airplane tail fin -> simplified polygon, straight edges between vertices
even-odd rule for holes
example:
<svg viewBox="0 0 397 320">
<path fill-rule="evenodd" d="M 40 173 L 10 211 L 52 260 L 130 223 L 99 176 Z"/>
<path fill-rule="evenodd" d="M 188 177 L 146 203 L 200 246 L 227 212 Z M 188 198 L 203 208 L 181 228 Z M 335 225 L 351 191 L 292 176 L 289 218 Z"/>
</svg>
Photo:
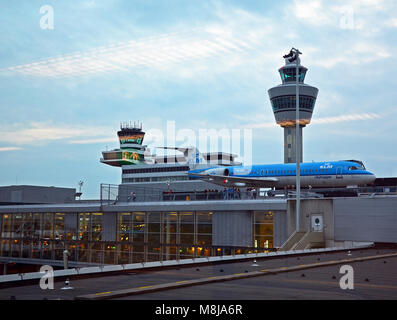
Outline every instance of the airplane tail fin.
<svg viewBox="0 0 397 320">
<path fill-rule="evenodd" d="M 207 162 L 206 160 L 198 149 L 194 147 L 192 147 L 188 149 L 187 155 L 185 155 L 187 159 L 189 164 L 204 164 Z"/>
<path fill-rule="evenodd" d="M 201 153 L 196 147 L 160 147 L 158 148 L 176 150 L 182 152 L 187 160 L 188 163 L 193 165 L 196 164 L 204 164 L 207 162 L 206 160 Z"/>
</svg>

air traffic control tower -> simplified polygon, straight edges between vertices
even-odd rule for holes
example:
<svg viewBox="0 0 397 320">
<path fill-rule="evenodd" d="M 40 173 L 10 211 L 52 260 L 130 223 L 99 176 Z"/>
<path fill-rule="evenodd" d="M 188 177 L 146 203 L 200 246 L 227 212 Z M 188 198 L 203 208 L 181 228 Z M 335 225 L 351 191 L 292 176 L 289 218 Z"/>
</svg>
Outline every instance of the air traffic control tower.
<svg viewBox="0 0 397 320">
<path fill-rule="evenodd" d="M 298 65 L 299 101 L 299 118 L 300 162 L 303 162 L 302 149 L 302 130 L 306 125 L 310 123 L 317 96 L 318 89 L 304 83 L 305 76 L 308 69 L 301 65 L 299 55 L 295 55 L 292 49 L 289 54 L 285 55 L 285 66 L 278 69 L 283 83 L 268 90 L 269 97 L 277 124 L 284 128 L 284 163 L 295 163 L 296 161 L 296 89 L 296 68 Z"/>
</svg>

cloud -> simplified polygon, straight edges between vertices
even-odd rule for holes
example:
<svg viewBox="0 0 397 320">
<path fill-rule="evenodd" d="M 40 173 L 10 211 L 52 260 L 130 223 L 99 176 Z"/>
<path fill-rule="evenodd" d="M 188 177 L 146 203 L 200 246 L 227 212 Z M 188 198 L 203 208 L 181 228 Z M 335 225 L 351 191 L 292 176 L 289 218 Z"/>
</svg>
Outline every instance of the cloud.
<svg viewBox="0 0 397 320">
<path fill-rule="evenodd" d="M 23 148 L 17 147 L 0 147 L 0 152 L 4 152 L 11 151 L 20 150 Z"/>
<path fill-rule="evenodd" d="M 95 0 L 90 0 L 88 1 L 84 1 L 81 5 L 84 7 L 88 8 L 92 8 L 96 6 L 97 4 Z"/>
<path fill-rule="evenodd" d="M 332 19 L 329 14 L 331 12 L 324 10 L 322 0 L 308 0 L 302 1 L 294 0 L 294 7 L 293 12 L 297 18 L 306 22 L 317 26 L 322 25 L 329 24 Z"/>
<path fill-rule="evenodd" d="M 367 40 L 365 41 L 358 41 L 354 42 L 346 49 L 339 51 L 335 50 L 335 54 L 328 56 L 326 60 L 322 57 L 313 57 L 313 59 L 309 58 L 311 65 L 316 66 L 320 66 L 324 67 L 328 69 L 332 68 L 339 64 L 360 65 L 367 64 L 379 60 L 389 58 L 392 56 L 390 50 L 384 46 L 376 43 L 375 41 Z"/>
<path fill-rule="evenodd" d="M 382 118 L 382 115 L 375 113 L 365 113 L 363 114 L 353 114 L 336 116 L 330 117 L 314 118 L 311 120 L 311 124 L 327 124 L 345 122 L 371 120 Z M 274 122 L 252 123 L 244 125 L 245 128 L 270 128 L 277 127 L 277 125 L 274 120 Z"/>
<path fill-rule="evenodd" d="M 94 137 L 97 139 L 102 139 L 109 136 L 115 132 L 112 129 L 92 126 L 74 125 L 55 125 L 48 123 L 33 122 L 27 125 L 25 124 L 15 124 L 8 127 L 3 126 L 0 130 L 0 142 L 10 143 L 20 145 L 40 143 L 61 140 L 67 140 L 72 139 Z"/>
<path fill-rule="evenodd" d="M 241 52 L 250 47 L 247 41 L 230 37 L 226 37 L 217 30 L 207 29 L 196 29 L 185 32 L 168 33 L 157 36 L 123 42 L 113 45 L 94 48 L 85 52 L 77 52 L 49 58 L 31 63 L 14 66 L 2 69 L 3 73 L 8 72 L 41 77 L 76 77 L 109 72 L 124 72 L 136 68 L 163 68 L 186 61 L 197 60 Z"/>
<path fill-rule="evenodd" d="M 201 72 L 220 70 L 225 73 L 240 65 L 269 65 L 276 62 L 289 46 L 285 44 L 297 40 L 295 21 L 312 26 L 329 26 L 341 30 L 341 19 L 352 14 L 354 29 L 365 28 L 364 37 L 347 39 L 350 45 L 346 46 L 346 41 L 338 41 L 331 54 L 324 60 L 324 44 L 316 43 L 315 47 L 309 42 L 301 46 L 311 64 L 331 68 L 338 64 L 361 64 L 391 57 L 392 50 L 379 42 L 377 38 L 368 38 L 369 29 L 377 25 L 372 17 L 367 25 L 372 10 L 378 10 L 383 1 L 366 0 L 362 5 L 354 1 L 347 6 L 342 2 L 331 3 L 320 0 L 299 1 L 295 0 L 292 6 L 285 7 L 284 14 L 276 19 L 238 8 L 218 3 L 213 11 L 216 17 L 214 21 L 203 23 L 200 28 L 193 29 L 189 26 L 180 26 L 180 32 L 170 32 L 95 48 L 82 52 L 73 52 L 25 64 L 15 65 L 0 69 L 0 73 L 11 75 L 17 74 L 45 78 L 82 77 L 114 73 L 134 71 L 142 69 L 169 70 L 183 78 L 190 78 Z M 280 20 L 289 23 L 286 31 L 280 27 Z M 390 17 L 387 24 L 393 26 L 396 22 Z M 97 5 L 95 1 L 86 1 L 87 5 Z M 205 62 L 197 66 L 191 62 Z M 217 59 L 213 64 L 207 59 Z M 190 61 L 189 68 L 183 65 Z M 268 45 L 270 38 L 273 45 Z M 362 26 L 362 20 L 367 24 Z"/>
<path fill-rule="evenodd" d="M 114 136 L 113 137 L 89 139 L 73 140 L 72 140 L 67 143 L 74 144 L 92 144 L 108 142 L 116 142 L 117 140 Z"/>
<path fill-rule="evenodd" d="M 344 122 L 356 121 L 365 120 L 369 120 L 378 119 L 382 117 L 380 114 L 372 113 L 365 113 L 363 114 L 357 114 L 343 115 L 331 117 L 316 118 L 312 119 L 311 123 L 314 124 L 326 124 Z"/>
<path fill-rule="evenodd" d="M 201 23 L 199 28 L 194 28 L 189 24 L 178 25 L 178 32 L 169 32 L 117 43 L 111 45 L 95 47 L 85 51 L 68 53 L 58 56 L 54 56 L 33 62 L 10 66 L 0 69 L 0 74 L 11 75 L 23 75 L 44 78 L 53 78 L 98 76 L 109 73 L 134 72 L 142 70 L 169 71 L 183 78 L 197 77 L 197 72 L 203 73 L 228 72 L 238 66 L 246 64 L 253 65 L 278 58 L 285 49 L 275 43 L 272 47 L 267 46 L 269 39 L 274 37 L 276 31 L 274 27 L 276 23 L 273 19 L 262 16 L 252 12 L 218 3 L 212 13 L 215 19 Z"/>
<path fill-rule="evenodd" d="M 285 11 L 288 17 L 295 16 L 295 18 L 304 23 L 312 26 L 331 27 L 339 29 L 357 30 L 361 30 L 365 29 L 371 32 L 378 31 L 383 27 L 382 22 L 382 16 L 392 16 L 393 9 L 395 9 L 395 2 L 384 0 L 351 0 L 347 2 L 339 0 L 335 1 L 313 0 L 294 0 L 293 10 L 288 6 Z"/>
<path fill-rule="evenodd" d="M 397 28 L 397 18 L 392 18 L 388 20 L 385 23 L 385 25 L 386 27 Z"/>
</svg>

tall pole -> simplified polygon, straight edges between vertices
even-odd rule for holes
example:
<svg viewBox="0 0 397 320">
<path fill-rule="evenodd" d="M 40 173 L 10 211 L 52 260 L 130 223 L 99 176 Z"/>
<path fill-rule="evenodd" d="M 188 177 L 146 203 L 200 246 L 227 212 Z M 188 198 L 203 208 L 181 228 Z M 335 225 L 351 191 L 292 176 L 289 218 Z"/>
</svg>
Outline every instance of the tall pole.
<svg viewBox="0 0 397 320">
<path fill-rule="evenodd" d="M 300 119 L 299 112 L 299 54 L 300 54 L 299 50 L 295 50 L 296 58 L 296 231 L 299 232 L 300 230 L 300 142 L 300 135 L 299 128 L 300 130 L 299 117 Z"/>
</svg>

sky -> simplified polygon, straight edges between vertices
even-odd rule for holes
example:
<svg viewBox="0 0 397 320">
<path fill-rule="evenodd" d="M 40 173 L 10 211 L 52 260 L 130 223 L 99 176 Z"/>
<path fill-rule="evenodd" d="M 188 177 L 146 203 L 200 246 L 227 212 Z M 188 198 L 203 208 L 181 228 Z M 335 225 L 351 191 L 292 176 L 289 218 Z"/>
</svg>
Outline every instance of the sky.
<svg viewBox="0 0 397 320">
<path fill-rule="evenodd" d="M 281 83 L 278 70 L 284 63 L 283 57 L 293 46 L 302 52 L 301 61 L 308 70 L 305 82 L 318 88 L 319 92 L 311 123 L 303 131 L 303 161 L 361 160 L 377 177 L 397 176 L 396 120 L 397 116 L 397 64 L 393 53 L 397 51 L 397 2 L 392 0 L 330 1 L 320 0 L 260 1 L 104 0 L 26 0 L 12 1 L 0 0 L 0 186 L 20 184 L 78 188 L 78 181 L 84 180 L 82 200 L 98 198 L 101 183 L 120 184 L 122 169 L 101 164 L 102 151 L 118 148 L 117 131 L 123 121 L 140 121 L 146 134 L 145 141 L 153 153 L 162 154 L 161 145 L 175 146 L 199 145 L 202 152 L 221 151 L 237 153 L 242 161 L 255 163 L 283 163 L 283 131 L 275 122 L 267 90 Z M 225 133 L 230 139 L 200 143 L 203 130 L 213 130 Z"/>
</svg>

